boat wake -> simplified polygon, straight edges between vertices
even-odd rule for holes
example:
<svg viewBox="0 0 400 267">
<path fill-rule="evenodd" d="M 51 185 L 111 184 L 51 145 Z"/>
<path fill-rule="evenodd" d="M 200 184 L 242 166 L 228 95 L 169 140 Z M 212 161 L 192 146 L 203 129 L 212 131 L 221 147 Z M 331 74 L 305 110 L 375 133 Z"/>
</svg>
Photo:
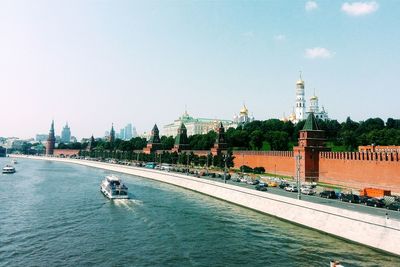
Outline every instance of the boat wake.
<svg viewBox="0 0 400 267">
<path fill-rule="evenodd" d="M 133 199 L 114 199 L 113 202 L 116 206 L 125 208 L 129 210 L 133 210 L 135 206 L 139 206 L 143 204 L 143 202 L 139 200 Z"/>
</svg>

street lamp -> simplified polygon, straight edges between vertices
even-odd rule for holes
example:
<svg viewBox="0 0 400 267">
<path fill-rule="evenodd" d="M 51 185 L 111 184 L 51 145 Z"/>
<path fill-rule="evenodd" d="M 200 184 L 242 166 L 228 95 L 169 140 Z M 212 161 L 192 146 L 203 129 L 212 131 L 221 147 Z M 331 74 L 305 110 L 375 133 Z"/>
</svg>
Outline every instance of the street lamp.
<svg viewBox="0 0 400 267">
<path fill-rule="evenodd" d="M 187 154 L 187 175 L 189 175 L 189 155 L 187 152 L 186 156 Z"/>
<path fill-rule="evenodd" d="M 207 155 L 206 171 L 207 177 L 209 173 L 209 160 L 210 152 L 208 152 Z"/>
<path fill-rule="evenodd" d="M 300 173 L 300 162 L 301 158 L 302 158 L 300 154 L 299 153 L 296 157 L 296 172 L 298 195 L 298 199 L 301 200 L 301 190 Z"/>
<path fill-rule="evenodd" d="M 226 175 L 227 167 L 227 162 L 228 154 L 224 154 L 223 156 L 224 162 L 224 183 L 226 183 L 226 177 L 227 173 Z"/>
</svg>

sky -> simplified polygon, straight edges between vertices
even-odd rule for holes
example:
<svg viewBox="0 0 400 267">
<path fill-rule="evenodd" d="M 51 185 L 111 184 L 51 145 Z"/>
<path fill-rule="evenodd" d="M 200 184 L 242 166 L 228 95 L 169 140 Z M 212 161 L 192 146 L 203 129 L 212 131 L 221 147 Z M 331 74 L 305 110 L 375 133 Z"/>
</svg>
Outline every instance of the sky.
<svg viewBox="0 0 400 267">
<path fill-rule="evenodd" d="M 128 123 L 133 123 L 139 133 L 150 131 L 155 122 L 160 128 L 178 118 L 186 109 L 192 117 L 230 119 L 245 104 L 256 119 L 281 118 L 284 114 L 289 115 L 295 103 L 295 87 L 301 70 L 305 84 L 307 100 L 315 92 L 331 118 L 343 121 L 349 116 L 357 122 L 371 117 L 398 118 L 400 66 L 400 6 L 396 0 L 362 1 L 327 0 L 323 1 L 280 0 L 258 1 L 175 1 L 69 0 L 42 1 L 0 0 L 0 91 L 1 95 L 0 136 L 34 137 L 38 133 L 48 133 L 51 121 L 55 120 L 56 135 L 60 133 L 67 120 L 73 135 L 78 137 L 101 136 L 114 124 L 117 131 Z"/>
</svg>

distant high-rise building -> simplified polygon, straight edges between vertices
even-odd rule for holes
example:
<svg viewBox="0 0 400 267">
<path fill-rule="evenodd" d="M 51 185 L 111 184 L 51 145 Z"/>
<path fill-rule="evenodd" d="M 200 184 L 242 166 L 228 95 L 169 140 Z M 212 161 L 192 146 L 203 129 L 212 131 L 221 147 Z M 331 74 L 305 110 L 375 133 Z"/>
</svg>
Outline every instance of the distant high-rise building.
<svg viewBox="0 0 400 267">
<path fill-rule="evenodd" d="M 118 138 L 122 140 L 125 140 L 125 129 L 123 128 L 119 130 L 121 131 L 120 132 Z"/>
<path fill-rule="evenodd" d="M 53 155 L 54 151 L 56 138 L 55 139 L 54 128 L 54 119 L 51 124 L 51 126 L 48 137 L 46 145 L 46 155 Z"/>
<path fill-rule="evenodd" d="M 61 136 L 61 142 L 64 143 L 70 143 L 71 141 L 71 131 L 69 125 L 68 127 L 68 122 L 67 122 L 62 131 Z"/>
<path fill-rule="evenodd" d="M 132 124 L 130 123 L 126 125 L 124 131 L 124 140 L 128 140 L 132 139 L 133 135 L 132 134 Z"/>
<path fill-rule="evenodd" d="M 138 134 L 136 129 L 133 125 L 132 128 L 132 136 L 133 138 L 138 136 Z"/>
</svg>

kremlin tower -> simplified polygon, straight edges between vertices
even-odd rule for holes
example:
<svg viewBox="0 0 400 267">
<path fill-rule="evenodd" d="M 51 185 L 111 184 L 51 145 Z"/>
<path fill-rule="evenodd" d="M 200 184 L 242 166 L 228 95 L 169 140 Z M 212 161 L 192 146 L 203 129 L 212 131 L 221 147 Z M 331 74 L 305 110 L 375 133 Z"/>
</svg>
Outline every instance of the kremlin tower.
<svg viewBox="0 0 400 267">
<path fill-rule="evenodd" d="M 305 97 L 304 80 L 303 82 L 301 75 L 301 71 L 300 73 L 300 79 L 297 81 L 296 86 L 296 102 L 295 113 L 296 119 L 295 123 L 297 123 L 297 122 L 305 119 L 306 117 L 306 106 L 305 108 L 306 102 Z"/>
<path fill-rule="evenodd" d="M 51 124 L 51 126 L 49 134 L 46 145 L 46 155 L 52 155 L 54 154 L 55 142 L 56 141 L 54 131 L 54 119 Z"/>
</svg>

